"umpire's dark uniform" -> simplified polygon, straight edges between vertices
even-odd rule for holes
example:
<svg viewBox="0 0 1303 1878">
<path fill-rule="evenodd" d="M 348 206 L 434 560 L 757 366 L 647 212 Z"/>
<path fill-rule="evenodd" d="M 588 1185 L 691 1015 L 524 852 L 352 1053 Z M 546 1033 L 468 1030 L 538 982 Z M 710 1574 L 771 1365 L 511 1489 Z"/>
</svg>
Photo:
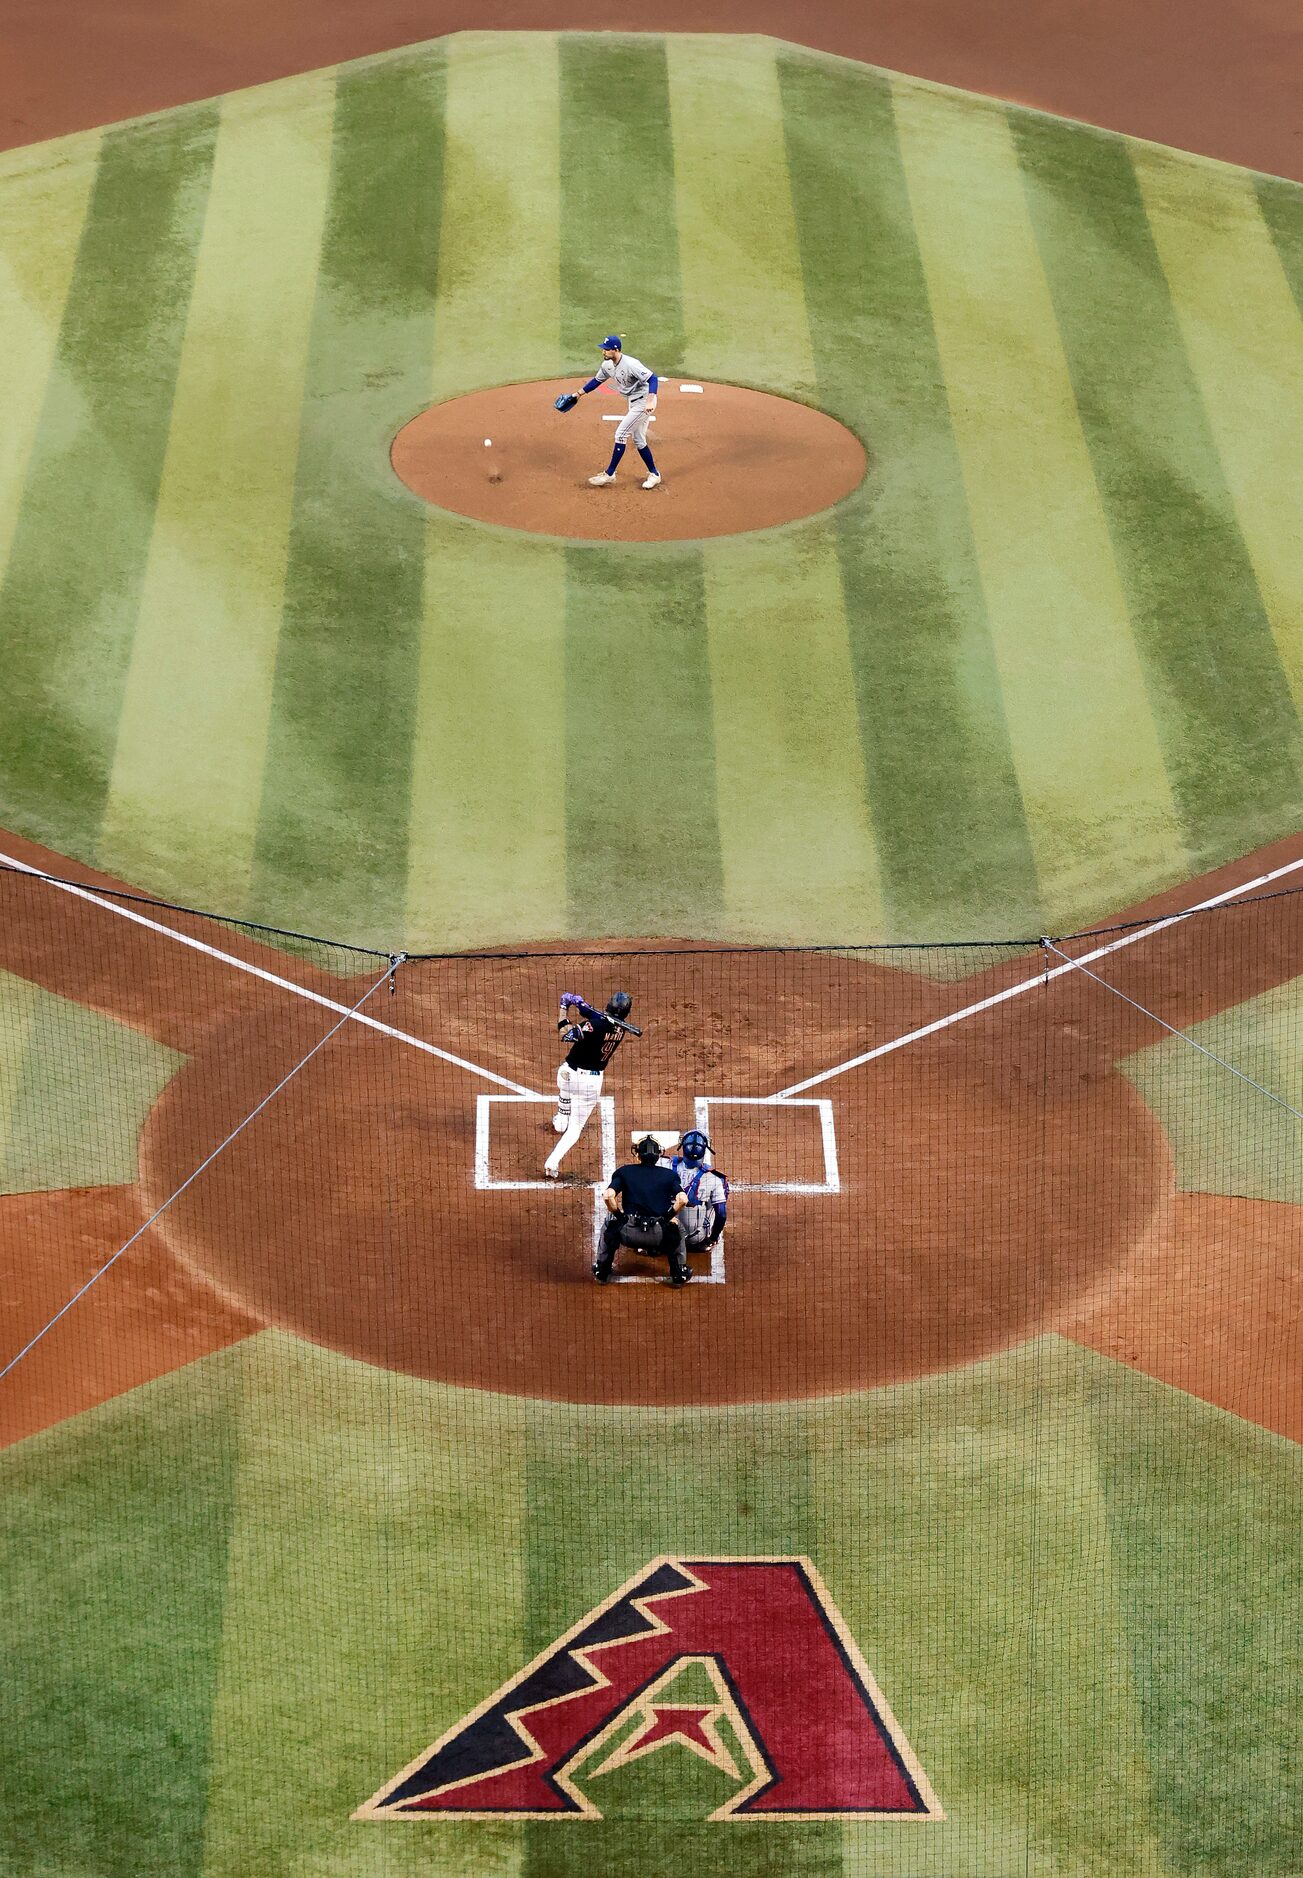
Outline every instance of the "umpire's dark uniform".
<svg viewBox="0 0 1303 1878">
<path fill-rule="evenodd" d="M 667 1256 L 673 1286 L 687 1283 L 691 1275 L 677 1214 L 684 1199 L 678 1176 L 671 1168 L 658 1166 L 659 1144 L 650 1136 L 635 1144 L 640 1160 L 616 1169 L 609 1182 L 606 1203 L 611 1214 L 602 1231 L 601 1243 L 593 1268 L 593 1276 L 602 1284 L 611 1278 L 616 1254 L 621 1245 L 646 1253 Z"/>
</svg>

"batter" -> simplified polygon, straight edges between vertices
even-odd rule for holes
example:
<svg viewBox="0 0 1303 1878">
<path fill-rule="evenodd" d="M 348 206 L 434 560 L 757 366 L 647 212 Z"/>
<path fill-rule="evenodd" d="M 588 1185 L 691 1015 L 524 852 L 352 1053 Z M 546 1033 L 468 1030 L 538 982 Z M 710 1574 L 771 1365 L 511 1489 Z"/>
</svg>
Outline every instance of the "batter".
<svg viewBox="0 0 1303 1878">
<path fill-rule="evenodd" d="M 560 1163 L 579 1138 L 601 1095 L 604 1071 L 624 1037 L 632 999 L 627 992 L 617 991 L 611 996 L 603 1013 L 587 1003 L 579 994 L 569 992 L 562 994 L 557 1027 L 569 1049 L 557 1072 L 558 1102 L 552 1125 L 559 1138 L 543 1167 L 546 1178 L 559 1178 Z"/>
</svg>

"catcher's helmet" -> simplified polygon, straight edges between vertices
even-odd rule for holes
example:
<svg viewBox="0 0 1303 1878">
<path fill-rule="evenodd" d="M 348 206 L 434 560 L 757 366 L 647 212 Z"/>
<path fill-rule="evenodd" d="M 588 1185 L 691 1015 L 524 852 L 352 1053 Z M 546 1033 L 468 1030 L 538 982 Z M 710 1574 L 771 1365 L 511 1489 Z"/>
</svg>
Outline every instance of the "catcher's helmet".
<svg viewBox="0 0 1303 1878">
<path fill-rule="evenodd" d="M 609 999 L 605 1007 L 607 1015 L 617 1019 L 627 1018 L 632 1007 L 632 997 L 625 991 L 615 991 Z"/>
<path fill-rule="evenodd" d="M 640 1161 L 647 1162 L 659 1159 L 661 1152 L 660 1144 L 653 1135 L 648 1134 L 639 1139 L 635 1144 L 635 1151 Z"/>
<path fill-rule="evenodd" d="M 695 1129 L 689 1131 L 682 1136 L 680 1146 L 684 1159 L 694 1163 L 702 1160 L 711 1147 L 705 1133 Z"/>
</svg>

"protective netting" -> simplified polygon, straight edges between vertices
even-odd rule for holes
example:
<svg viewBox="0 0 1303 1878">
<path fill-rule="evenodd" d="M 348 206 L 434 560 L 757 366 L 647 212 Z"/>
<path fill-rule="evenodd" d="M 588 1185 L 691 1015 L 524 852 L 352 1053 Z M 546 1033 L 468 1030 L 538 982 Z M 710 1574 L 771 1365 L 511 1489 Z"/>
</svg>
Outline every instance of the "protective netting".
<svg viewBox="0 0 1303 1878">
<path fill-rule="evenodd" d="M 1066 938 L 944 948 L 595 948 L 416 958 L 365 951 L 0 871 L 0 1368 L 0 1424 L 13 1449 L 14 1634 L 25 1672 L 9 1689 L 26 1752 L 39 1753 L 57 1658 L 100 1649 L 103 1625 L 135 1627 L 131 1754 L 160 1747 L 182 1711 L 219 1715 L 214 1739 L 178 1750 L 187 1779 L 273 1729 L 287 1702 L 332 1703 L 321 1766 L 294 1765 L 324 1819 L 356 1807 L 651 1558 L 811 1557 L 895 1711 L 903 1756 L 948 1813 L 953 1872 L 1020 1872 L 1037 1839 L 1041 1762 L 1057 1754 L 1086 1785 L 1172 1747 L 1159 1682 L 1198 1730 L 1281 1732 L 1280 1661 L 1250 1633 L 1282 1622 L 1298 1481 L 1272 1462 L 1303 1429 L 1298 1330 L 1303 1179 L 1303 899 L 1290 891 Z M 608 1176 L 648 1129 L 672 1142 L 700 1129 L 729 1184 L 727 1227 L 675 1291 L 664 1259 L 623 1250 L 606 1288 L 590 1272 Z M 573 991 L 599 1010 L 617 988 L 632 996 L 631 1023 L 555 1181 L 559 998 Z M 671 1801 L 649 1777 L 602 1772 L 608 1820 L 696 1816 L 728 1799 L 727 1757 L 695 1755 Z M 1207 1571 L 1234 1623 L 1200 1655 L 1193 1641 Z M 78 1780 L 124 1779 L 112 1729 L 88 1747 Z M 256 1846 L 259 1813 L 247 1784 L 225 1830 Z M 1096 1839 L 1134 1812 L 1135 1795 L 1100 1801 Z M 736 1713 L 722 1727 L 740 1780 L 750 1752 Z M 537 1827 L 518 1826 L 526 1871 L 544 1871 Z M 567 1779 L 596 1803 L 599 1775 L 580 1755 Z M 1005 1782 L 1004 1852 L 991 1837 L 991 1790 Z M 490 1870 L 469 1841 L 440 1870 Z M 753 1845 L 742 1871 L 798 1870 Z M 49 1576 L 70 1544 L 101 1561 Z M 318 1612 L 334 1639 L 303 1644 Z"/>
</svg>

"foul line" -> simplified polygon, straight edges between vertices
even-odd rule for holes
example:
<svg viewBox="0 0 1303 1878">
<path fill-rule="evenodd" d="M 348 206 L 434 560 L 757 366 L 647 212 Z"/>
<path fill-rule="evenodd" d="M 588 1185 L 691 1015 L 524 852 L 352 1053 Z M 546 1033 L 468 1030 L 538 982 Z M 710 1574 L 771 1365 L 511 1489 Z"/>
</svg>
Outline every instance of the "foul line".
<svg viewBox="0 0 1303 1878">
<path fill-rule="evenodd" d="M 520 1095 L 536 1095 L 522 1085 L 368 1015 L 239 958 L 191 936 L 179 932 L 85 888 L 58 879 L 0 851 L 0 862 L 69 894 L 229 966 L 342 1016 Z"/>
<path fill-rule="evenodd" d="M 349 1018 L 357 1015 L 361 1005 L 387 981 L 391 981 L 397 966 L 392 961 L 385 973 L 365 992 L 354 1007 L 342 1007 L 343 1015 L 281 1079 L 129 1237 L 113 1254 L 59 1309 L 0 1370 L 1 1382 L 33 1348 L 157 1221 L 161 1216 L 198 1178 L 206 1169 L 253 1121 L 338 1032 Z"/>
<path fill-rule="evenodd" d="M 1040 970 L 1035 976 L 891 1040 L 827 1070 L 782 1089 L 768 1100 L 782 1101 L 1041 986 L 1062 975 L 1179 924 L 1193 914 L 1242 897 L 1271 882 L 1303 868 L 1303 857 L 1179 912 L 1155 922 L 1050 970 Z"/>
<path fill-rule="evenodd" d="M 1303 1121 L 1303 1114 L 1282 1097 L 1199 1042 L 1192 1036 L 1176 1027 L 1087 968 L 1081 961 L 1071 960 L 1048 938 L 1042 941 L 1044 948 L 1065 960 L 1076 970 L 1145 1017 L 1263 1095 L 1295 1119 Z"/>
</svg>

